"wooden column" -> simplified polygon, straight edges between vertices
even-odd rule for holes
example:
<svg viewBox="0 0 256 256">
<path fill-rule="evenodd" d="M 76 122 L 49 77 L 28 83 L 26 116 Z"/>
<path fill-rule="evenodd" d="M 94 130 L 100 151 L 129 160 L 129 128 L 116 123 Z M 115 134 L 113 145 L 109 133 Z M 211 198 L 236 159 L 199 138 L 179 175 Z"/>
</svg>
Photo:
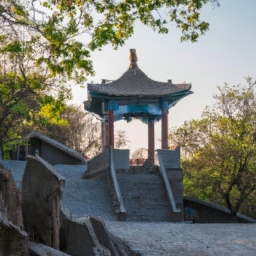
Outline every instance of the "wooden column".
<svg viewBox="0 0 256 256">
<path fill-rule="evenodd" d="M 163 109 L 161 110 L 162 120 L 162 128 L 161 145 L 162 149 L 168 149 L 168 110 Z"/>
<path fill-rule="evenodd" d="M 109 110 L 109 143 L 114 149 L 114 115 L 113 110 Z"/>
<path fill-rule="evenodd" d="M 108 122 L 105 121 L 107 120 L 102 120 L 101 123 L 101 127 L 102 143 L 102 149 L 104 149 L 108 144 L 109 146 L 109 133 Z"/>
<path fill-rule="evenodd" d="M 148 125 L 148 159 L 154 163 L 154 157 L 155 147 L 154 128 L 154 124 L 153 122 L 149 122 Z"/>
</svg>

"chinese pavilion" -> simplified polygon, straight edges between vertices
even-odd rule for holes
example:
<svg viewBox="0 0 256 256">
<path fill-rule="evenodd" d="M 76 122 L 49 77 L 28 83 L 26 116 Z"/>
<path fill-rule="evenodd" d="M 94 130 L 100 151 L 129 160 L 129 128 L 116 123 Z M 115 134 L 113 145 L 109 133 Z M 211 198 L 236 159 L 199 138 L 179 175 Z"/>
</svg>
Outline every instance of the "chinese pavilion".
<svg viewBox="0 0 256 256">
<path fill-rule="evenodd" d="M 114 122 L 120 120 L 125 120 L 128 122 L 135 118 L 139 119 L 148 125 L 148 159 L 154 162 L 155 141 L 154 134 L 154 122 L 161 120 L 162 122 L 162 128 L 161 143 L 162 149 L 168 149 L 168 110 L 180 100 L 191 93 L 191 84 L 181 83 L 183 84 L 173 84 L 171 79 L 165 82 L 155 81 L 147 77 L 143 71 L 138 67 L 137 62 L 136 49 L 130 49 L 130 65 L 127 71 L 117 80 L 106 83 L 106 80 L 102 80 L 102 84 L 88 84 L 88 101 L 83 102 L 85 110 L 92 112 L 98 115 L 102 118 L 102 137 L 103 147 L 109 144 L 114 147 Z"/>
</svg>

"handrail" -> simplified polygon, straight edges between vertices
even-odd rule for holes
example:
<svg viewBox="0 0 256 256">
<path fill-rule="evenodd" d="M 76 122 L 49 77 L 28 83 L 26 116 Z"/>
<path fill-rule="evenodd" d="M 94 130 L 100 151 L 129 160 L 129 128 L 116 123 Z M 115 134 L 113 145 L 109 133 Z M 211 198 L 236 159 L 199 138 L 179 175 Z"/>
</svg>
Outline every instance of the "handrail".
<svg viewBox="0 0 256 256">
<path fill-rule="evenodd" d="M 167 191 L 168 198 L 171 204 L 173 212 L 181 212 L 181 209 L 177 209 L 175 201 L 170 184 L 166 173 L 166 169 L 165 169 L 163 161 L 161 155 L 158 154 L 158 158 L 161 174 L 162 172 L 162 176 L 165 184 L 165 187 Z"/>
<path fill-rule="evenodd" d="M 114 165 L 113 150 L 112 146 L 109 147 L 110 153 L 109 151 L 110 158 L 109 156 L 110 164 L 110 172 L 114 187 L 115 192 L 117 197 L 117 204 L 119 208 L 119 213 L 121 213 L 126 214 L 126 210 L 124 206 L 123 201 L 121 194 L 120 188 L 117 180 L 116 173 Z"/>
</svg>

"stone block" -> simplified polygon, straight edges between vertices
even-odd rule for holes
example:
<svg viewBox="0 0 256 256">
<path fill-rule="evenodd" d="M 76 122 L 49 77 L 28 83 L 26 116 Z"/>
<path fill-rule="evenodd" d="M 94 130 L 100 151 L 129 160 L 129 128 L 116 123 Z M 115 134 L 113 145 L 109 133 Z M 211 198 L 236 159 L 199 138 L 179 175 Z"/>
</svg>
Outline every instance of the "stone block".
<svg viewBox="0 0 256 256">
<path fill-rule="evenodd" d="M 127 149 L 114 149 L 113 151 L 114 165 L 116 169 L 129 169 L 130 163 L 129 164 L 129 159 L 130 151 Z"/>
<path fill-rule="evenodd" d="M 180 168 L 180 147 L 176 147 L 176 149 L 174 150 L 169 150 L 159 149 L 157 150 L 157 154 L 161 156 L 164 164 L 165 168 Z"/>
<path fill-rule="evenodd" d="M 60 200 L 65 182 L 64 178 L 48 163 L 38 156 L 28 156 L 25 170 L 22 181 L 22 202 L 23 204 L 22 209 L 25 229 L 31 238 L 40 243 L 58 249 L 59 247 L 60 217 Z"/>
<path fill-rule="evenodd" d="M 97 238 L 100 244 L 104 246 L 110 250 L 112 256 L 113 255 L 117 255 L 116 251 L 109 237 L 106 227 L 102 218 L 100 217 L 91 216 L 89 219 Z"/>
<path fill-rule="evenodd" d="M 71 255 L 80 256 L 95 256 L 94 252 L 96 247 L 95 246 L 93 239 L 88 228 L 86 224 L 81 223 L 77 223 L 77 222 L 70 219 L 62 212 L 61 215 L 61 222 L 60 243 L 60 250 Z"/>
<path fill-rule="evenodd" d="M 107 234 L 103 221 L 100 217 L 96 217 L 91 216 L 89 219 L 93 227 L 94 231 L 97 236 L 100 243 L 107 247 L 109 246 L 109 242 Z"/>
<path fill-rule="evenodd" d="M 29 256 L 28 240 L 28 236 L 26 232 L 23 231 L 17 227 L 7 220 L 4 221 L 0 219 L 0 255 L 3 256 L 9 256 L 13 255 L 18 256 Z"/>
<path fill-rule="evenodd" d="M 23 221 L 21 205 L 21 200 L 20 191 L 17 186 L 13 177 L 11 171 L 5 169 L 0 167 L 0 214 L 5 215 L 6 218 L 19 228 L 23 227 Z"/>
</svg>

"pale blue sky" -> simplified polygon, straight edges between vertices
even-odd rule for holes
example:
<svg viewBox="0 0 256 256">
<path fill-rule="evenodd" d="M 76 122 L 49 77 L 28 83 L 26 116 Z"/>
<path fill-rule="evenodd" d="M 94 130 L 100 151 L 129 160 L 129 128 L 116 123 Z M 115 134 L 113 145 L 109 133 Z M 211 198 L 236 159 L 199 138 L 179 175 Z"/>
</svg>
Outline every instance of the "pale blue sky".
<svg viewBox="0 0 256 256">
<path fill-rule="evenodd" d="M 160 81 L 167 81 L 167 79 L 172 79 L 173 83 L 187 82 L 192 83 L 192 91 L 195 93 L 183 99 L 174 107 L 169 112 L 169 127 L 179 126 L 186 120 L 194 118 L 199 118 L 205 106 L 210 105 L 213 100 L 212 95 L 217 91 L 216 86 L 221 85 L 225 82 L 232 85 L 235 84 L 244 83 L 244 77 L 250 76 L 256 79 L 256 0 L 219 0 L 220 4 L 220 8 L 215 8 L 210 4 L 206 5 L 201 12 L 201 19 L 210 23 L 210 29 L 205 35 L 200 37 L 197 43 L 180 43 L 180 32 L 173 23 L 169 25 L 169 35 L 161 35 L 137 22 L 134 35 L 127 41 L 125 45 L 117 50 L 114 50 L 109 46 L 104 47 L 102 51 L 97 51 L 92 54 L 96 76 L 87 80 L 98 82 L 102 79 L 107 79 L 114 80 L 119 78 L 127 69 L 129 65 L 129 48 L 135 48 L 137 52 L 139 66 L 150 78 Z M 134 121 L 128 124 L 123 121 L 115 122 L 115 129 L 121 129 L 126 131 L 131 143 L 130 142 L 131 154 L 136 148 L 143 147 L 147 147 L 147 126 L 139 121 Z M 74 103 L 81 104 L 87 97 L 86 89 L 80 89 L 76 88 L 74 91 Z M 156 124 L 156 147 L 161 147 L 157 141 L 161 137 L 160 130 L 160 122 Z"/>
</svg>

